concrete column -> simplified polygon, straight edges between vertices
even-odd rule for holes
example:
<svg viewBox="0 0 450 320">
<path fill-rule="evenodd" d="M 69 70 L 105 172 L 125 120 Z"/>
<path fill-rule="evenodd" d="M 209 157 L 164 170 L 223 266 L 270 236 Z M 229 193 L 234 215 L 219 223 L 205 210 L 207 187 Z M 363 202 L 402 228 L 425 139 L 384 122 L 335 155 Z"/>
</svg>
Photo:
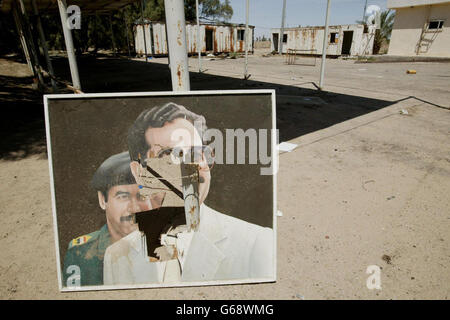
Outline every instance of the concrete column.
<svg viewBox="0 0 450 320">
<path fill-rule="evenodd" d="M 190 91 L 190 85 L 188 63 L 188 58 L 186 40 L 186 28 L 185 24 L 184 1 L 182 0 L 165 0 L 165 9 L 169 54 L 172 83 L 172 87 L 173 91 Z"/>
<path fill-rule="evenodd" d="M 48 49 L 42 24 L 36 3 L 36 0 L 32 0 L 33 11 L 35 16 L 36 16 L 38 32 L 40 37 L 40 40 L 45 57 L 48 71 L 51 77 L 51 82 L 53 91 L 56 92 L 57 90 L 57 86 L 56 82 L 53 77 L 55 76 L 51 60 L 49 56 Z"/>
<path fill-rule="evenodd" d="M 319 88 L 321 90 L 323 89 L 323 85 L 325 69 L 326 54 L 327 50 L 328 34 L 328 28 L 329 14 L 330 4 L 331 0 L 327 0 L 327 4 L 326 15 L 324 33 L 323 43 L 322 54 L 322 58 L 320 75 Z"/>
<path fill-rule="evenodd" d="M 64 36 L 66 48 L 66 50 L 68 57 L 71 75 L 73 87 L 76 89 L 81 90 L 81 85 L 79 76 L 77 63 L 74 49 L 72 35 L 71 31 L 68 26 L 68 22 L 67 5 L 65 0 L 57 0 L 59 9 Z"/>
</svg>

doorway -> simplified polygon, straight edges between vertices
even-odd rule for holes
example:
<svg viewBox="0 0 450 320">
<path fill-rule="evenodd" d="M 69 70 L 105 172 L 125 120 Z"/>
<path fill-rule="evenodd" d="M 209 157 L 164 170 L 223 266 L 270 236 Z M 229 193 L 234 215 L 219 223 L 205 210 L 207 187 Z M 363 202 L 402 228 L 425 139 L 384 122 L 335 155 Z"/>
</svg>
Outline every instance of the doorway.
<svg viewBox="0 0 450 320">
<path fill-rule="evenodd" d="M 211 29 L 207 29 L 206 28 L 205 33 L 206 51 L 213 51 L 213 40 L 214 42 L 213 35 L 213 30 Z"/>
<path fill-rule="evenodd" d="M 274 51 L 278 52 L 279 36 L 279 34 L 277 33 L 273 33 L 272 36 L 274 48 Z"/>
<path fill-rule="evenodd" d="M 341 53 L 343 55 L 350 55 L 352 43 L 353 35 L 353 31 L 344 31 L 343 41 Z"/>
</svg>

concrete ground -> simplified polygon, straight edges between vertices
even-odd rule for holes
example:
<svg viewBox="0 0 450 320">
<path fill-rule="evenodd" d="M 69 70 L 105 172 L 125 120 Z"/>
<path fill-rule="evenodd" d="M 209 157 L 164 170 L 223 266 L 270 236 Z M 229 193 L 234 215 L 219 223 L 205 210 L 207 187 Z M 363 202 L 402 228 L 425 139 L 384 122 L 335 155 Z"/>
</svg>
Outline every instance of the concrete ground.
<svg viewBox="0 0 450 320">
<path fill-rule="evenodd" d="M 45 151 L 41 97 L 30 89 L 30 79 L 25 65 L 8 59 L 0 59 L 1 103 L 5 110 L 16 110 L 15 118 L 2 118 L 2 141 L 0 145 L 0 189 L 0 299 L 313 299 L 448 299 L 450 292 L 450 173 L 450 63 L 392 63 L 358 64 L 354 61 L 328 60 L 324 92 L 316 91 L 321 59 L 313 66 L 313 59 L 299 59 L 299 65 L 285 65 L 283 57 L 261 57 L 266 52 L 258 51 L 249 58 L 250 81 L 239 81 L 244 69 L 243 59 L 219 59 L 202 61 L 207 74 L 191 74 L 192 89 L 255 88 L 275 88 L 277 92 L 277 122 L 282 140 L 299 144 L 293 152 L 281 154 L 278 178 L 278 208 L 284 215 L 278 218 L 278 279 L 276 283 L 265 284 L 69 293 L 58 293 L 48 167 Z M 122 91 L 161 90 L 170 85 L 165 68 L 166 58 L 152 59 L 151 65 L 138 62 L 124 62 L 103 58 L 85 70 L 85 91 Z M 381 290 L 368 290 L 366 269 L 370 264 L 381 267 Z M 161 72 L 147 72 L 138 79 L 126 75 L 132 63 L 142 70 L 142 65 Z M 191 71 L 197 70 L 197 58 L 190 58 Z M 109 77 L 107 72 L 116 73 L 122 82 Z M 417 69 L 415 76 L 406 74 L 407 69 Z M 152 78 L 161 77 L 161 81 L 146 81 L 150 73 Z"/>
</svg>

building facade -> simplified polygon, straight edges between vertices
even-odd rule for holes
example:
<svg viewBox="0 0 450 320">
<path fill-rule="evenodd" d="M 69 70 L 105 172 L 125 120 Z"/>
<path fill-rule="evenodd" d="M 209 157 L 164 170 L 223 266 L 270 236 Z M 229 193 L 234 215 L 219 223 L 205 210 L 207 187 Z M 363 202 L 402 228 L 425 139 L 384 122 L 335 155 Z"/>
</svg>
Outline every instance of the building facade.
<svg viewBox="0 0 450 320">
<path fill-rule="evenodd" d="M 426 0 L 388 0 L 387 7 L 396 11 L 394 24 L 391 36 L 388 55 L 410 56 L 450 57 L 450 1 Z"/>
<path fill-rule="evenodd" d="M 328 32 L 327 49 L 326 54 L 330 56 L 337 56 L 346 55 L 353 56 L 368 55 L 372 54 L 376 27 L 356 24 L 351 25 L 345 25 L 329 26 Z M 283 34 L 283 53 L 287 53 L 288 50 L 296 50 L 300 54 L 322 55 L 324 31 L 324 26 L 309 27 L 285 28 Z M 273 28 L 271 34 L 271 50 L 279 52 L 278 46 L 279 46 L 280 28 Z"/>
<path fill-rule="evenodd" d="M 225 24 L 221 25 L 217 24 L 200 24 L 200 36 L 201 42 L 200 44 L 202 53 L 220 53 L 245 52 L 245 25 Z M 145 43 L 148 55 L 168 55 L 166 32 L 165 24 L 160 22 L 150 22 L 143 24 L 137 24 L 134 26 L 135 48 L 138 55 L 145 55 L 144 36 L 145 32 Z M 186 23 L 186 35 L 188 54 L 198 54 L 197 43 L 197 24 Z M 254 26 L 249 26 L 248 51 L 253 53 L 253 44 Z"/>
</svg>

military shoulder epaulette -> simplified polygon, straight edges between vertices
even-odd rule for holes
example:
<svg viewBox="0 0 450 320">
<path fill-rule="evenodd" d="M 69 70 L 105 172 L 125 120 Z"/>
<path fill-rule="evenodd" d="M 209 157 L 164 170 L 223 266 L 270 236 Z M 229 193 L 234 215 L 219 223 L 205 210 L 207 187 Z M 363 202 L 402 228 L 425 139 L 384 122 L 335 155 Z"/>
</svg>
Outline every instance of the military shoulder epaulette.
<svg viewBox="0 0 450 320">
<path fill-rule="evenodd" d="M 98 237 L 99 231 L 96 231 L 89 234 L 78 237 L 74 239 L 69 242 L 69 249 L 73 248 L 73 247 L 82 245 L 88 243 Z"/>
</svg>

